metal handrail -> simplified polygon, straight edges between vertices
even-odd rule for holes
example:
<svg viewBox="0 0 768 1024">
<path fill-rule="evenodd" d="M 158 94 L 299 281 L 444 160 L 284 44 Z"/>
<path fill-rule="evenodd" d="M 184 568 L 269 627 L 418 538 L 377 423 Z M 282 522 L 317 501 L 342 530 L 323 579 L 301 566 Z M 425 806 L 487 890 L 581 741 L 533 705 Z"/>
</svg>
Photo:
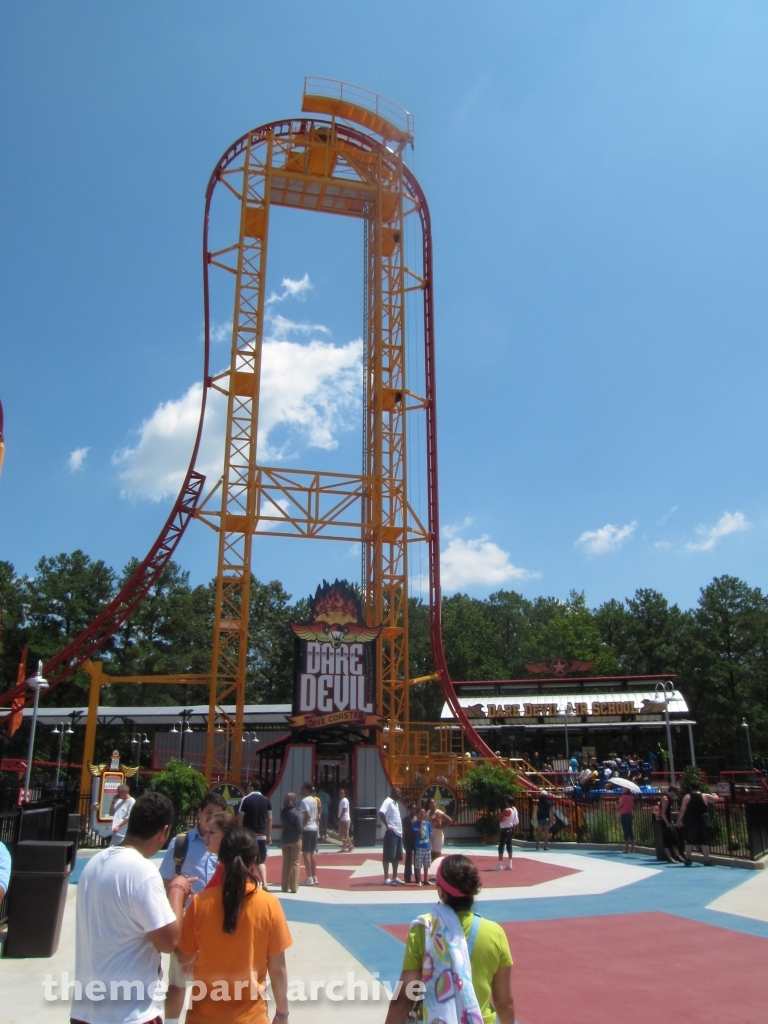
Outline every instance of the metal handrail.
<svg viewBox="0 0 768 1024">
<path fill-rule="evenodd" d="M 305 76 L 303 96 L 321 96 L 345 101 L 372 111 L 399 129 L 410 134 L 414 134 L 414 115 L 397 104 L 363 87 L 333 79 L 315 76 Z"/>
</svg>

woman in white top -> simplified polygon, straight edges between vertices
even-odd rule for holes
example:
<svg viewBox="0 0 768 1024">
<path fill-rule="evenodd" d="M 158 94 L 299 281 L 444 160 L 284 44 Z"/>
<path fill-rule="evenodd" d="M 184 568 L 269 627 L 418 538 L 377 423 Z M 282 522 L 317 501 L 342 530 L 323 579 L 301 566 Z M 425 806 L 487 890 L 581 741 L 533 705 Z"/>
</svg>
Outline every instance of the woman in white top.
<svg viewBox="0 0 768 1024">
<path fill-rule="evenodd" d="M 453 819 L 446 813 L 442 809 L 438 808 L 435 799 L 430 799 L 428 806 L 428 818 L 432 828 L 432 832 L 430 841 L 431 851 L 431 860 L 433 861 L 442 855 L 442 851 L 444 843 L 444 830 L 445 825 L 453 824 Z"/>
<path fill-rule="evenodd" d="M 341 852 L 352 852 L 354 847 L 349 837 L 350 823 L 350 811 L 349 802 L 345 789 L 339 789 L 339 801 L 337 813 L 337 822 L 338 836 L 342 843 Z"/>
<path fill-rule="evenodd" d="M 514 830 L 519 824 L 519 815 L 511 797 L 506 800 L 506 807 L 499 812 L 500 828 L 500 833 L 498 851 L 498 863 L 495 870 L 499 871 L 503 869 L 503 854 L 506 846 L 508 857 L 507 870 L 512 870 L 512 841 Z"/>
</svg>

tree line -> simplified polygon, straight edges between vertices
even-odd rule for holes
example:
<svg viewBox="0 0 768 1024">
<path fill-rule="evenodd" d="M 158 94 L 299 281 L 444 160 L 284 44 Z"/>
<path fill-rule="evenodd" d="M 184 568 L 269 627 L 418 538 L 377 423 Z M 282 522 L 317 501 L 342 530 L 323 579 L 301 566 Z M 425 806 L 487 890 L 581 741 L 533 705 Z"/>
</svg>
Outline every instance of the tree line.
<svg viewBox="0 0 768 1024">
<path fill-rule="evenodd" d="M 525 664 L 559 657 L 595 661 L 590 675 L 674 673 L 697 723 L 697 748 L 704 758 L 720 758 L 733 765 L 746 764 L 744 719 L 748 721 L 754 754 L 768 754 L 768 595 L 733 576 L 720 576 L 702 589 L 695 607 L 684 611 L 653 589 L 641 589 L 625 600 L 612 599 L 591 609 L 582 593 L 572 592 L 566 602 L 552 597 L 528 599 L 513 591 L 499 591 L 482 600 L 459 593 L 443 600 L 443 639 L 448 666 L 453 680 L 526 678 Z M 15 683 L 20 653 L 27 643 L 30 667 L 51 657 L 80 633 L 109 601 L 138 566 L 134 558 L 119 572 L 78 550 L 40 559 L 32 576 L 18 575 L 10 562 L 0 560 L 0 678 L 4 691 Z M 116 676 L 209 672 L 215 583 L 193 587 L 185 570 L 171 562 L 141 605 L 101 651 L 105 671 Z M 307 618 L 309 598 L 292 599 L 279 581 L 262 582 L 252 578 L 247 703 L 283 703 L 291 700 L 293 643 L 288 621 Z M 207 691 L 196 687 L 114 685 L 103 691 L 102 702 L 113 705 L 207 703 Z M 409 599 L 411 677 L 432 672 L 427 606 L 417 598 Z M 81 670 L 45 696 L 47 705 L 70 706 L 87 704 L 89 677 Z M 436 721 L 443 705 L 439 687 L 430 683 L 412 689 L 412 718 Z"/>
</svg>

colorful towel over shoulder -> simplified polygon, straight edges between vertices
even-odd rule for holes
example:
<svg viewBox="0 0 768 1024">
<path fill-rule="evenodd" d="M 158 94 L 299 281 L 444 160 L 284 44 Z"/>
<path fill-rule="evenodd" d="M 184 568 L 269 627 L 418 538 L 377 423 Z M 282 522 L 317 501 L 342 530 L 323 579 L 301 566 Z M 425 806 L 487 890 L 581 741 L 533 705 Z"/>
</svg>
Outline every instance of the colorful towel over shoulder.
<svg viewBox="0 0 768 1024">
<path fill-rule="evenodd" d="M 454 910 L 440 903 L 433 911 L 416 919 L 412 925 L 425 928 L 424 957 L 422 979 L 426 986 L 423 1005 L 423 1024 L 483 1024 L 483 1019 L 473 986 L 470 961 L 466 940 L 461 924 Z"/>
</svg>

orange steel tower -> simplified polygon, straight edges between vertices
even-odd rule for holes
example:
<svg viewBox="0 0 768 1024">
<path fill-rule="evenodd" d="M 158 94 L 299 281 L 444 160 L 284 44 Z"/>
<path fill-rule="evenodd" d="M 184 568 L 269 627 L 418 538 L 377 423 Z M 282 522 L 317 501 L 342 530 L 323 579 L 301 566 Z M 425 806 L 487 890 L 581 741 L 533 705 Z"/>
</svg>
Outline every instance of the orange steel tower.
<svg viewBox="0 0 768 1024">
<path fill-rule="evenodd" d="M 156 682 L 210 682 L 206 777 L 240 781 L 248 644 L 248 618 L 253 536 L 260 535 L 362 543 L 364 613 L 369 625 L 383 625 L 376 647 L 378 707 L 386 723 L 378 736 L 392 780 L 427 735 L 411 731 L 409 700 L 409 681 L 408 634 L 409 553 L 413 544 L 424 543 L 428 552 L 431 650 L 436 678 L 465 738 L 481 756 L 494 756 L 468 720 L 451 683 L 442 647 L 431 233 L 427 203 L 416 178 L 404 162 L 404 150 L 413 139 L 413 117 L 407 111 L 363 89 L 327 79 L 306 78 L 301 118 L 272 122 L 248 132 L 225 152 L 207 187 L 203 239 L 205 326 L 205 388 L 195 446 L 181 491 L 156 542 L 121 591 L 85 630 L 43 667 L 51 689 L 84 664 L 93 675 L 86 754 L 93 751 L 99 687 L 109 679 L 90 660 L 137 607 L 172 556 L 193 517 L 219 532 L 211 677 L 157 677 Z M 276 206 L 358 218 L 364 232 L 365 282 L 363 466 L 361 472 L 341 473 L 263 465 L 259 457 L 258 434 L 270 211 Z M 223 476 L 203 497 L 205 479 L 196 469 L 208 388 L 227 396 L 227 413 Z M 233 330 L 229 366 L 222 374 L 210 375 L 210 273 L 219 270 L 234 286 Z M 408 499 L 408 422 L 416 415 L 424 418 L 427 524 L 421 522 Z M 406 377 L 406 296 L 412 292 L 421 308 L 409 327 L 410 349 L 420 329 L 424 372 L 424 395 L 410 391 Z M 229 243 L 213 251 L 209 244 L 209 221 L 214 194 L 235 202 L 235 226 Z M 0 696 L 0 707 L 30 701 L 22 683 Z M 405 265 L 408 232 L 417 238 L 415 266 Z M 224 713 L 223 704 L 235 705 L 234 717 Z"/>
<path fill-rule="evenodd" d="M 408 545 L 430 537 L 407 501 L 406 416 L 427 406 L 424 398 L 408 392 L 405 377 L 405 296 L 408 289 L 421 290 L 422 275 L 406 267 L 403 259 L 405 226 L 422 205 L 403 161 L 403 150 L 413 138 L 413 117 L 405 111 L 367 91 L 326 79 L 305 79 L 302 111 L 327 116 L 271 123 L 248 133 L 224 156 L 212 179 L 213 187 L 224 185 L 240 205 L 238 240 L 209 255 L 209 263 L 233 274 L 235 295 L 230 366 L 210 382 L 228 398 L 224 475 L 203 501 L 196 515 L 220 533 L 210 691 L 210 722 L 223 703 L 235 703 L 236 713 L 231 728 L 209 729 L 205 774 L 239 778 L 247 663 L 249 593 L 253 535 L 333 539 L 364 544 L 362 592 L 367 623 L 384 625 L 377 647 L 378 705 L 388 725 L 390 755 L 408 742 Z M 274 205 L 359 218 L 365 234 L 366 321 L 364 399 L 364 471 L 346 474 L 266 466 L 260 461 L 258 446 L 260 378 L 270 214 Z M 365 133 L 348 122 L 365 126 Z"/>
</svg>

